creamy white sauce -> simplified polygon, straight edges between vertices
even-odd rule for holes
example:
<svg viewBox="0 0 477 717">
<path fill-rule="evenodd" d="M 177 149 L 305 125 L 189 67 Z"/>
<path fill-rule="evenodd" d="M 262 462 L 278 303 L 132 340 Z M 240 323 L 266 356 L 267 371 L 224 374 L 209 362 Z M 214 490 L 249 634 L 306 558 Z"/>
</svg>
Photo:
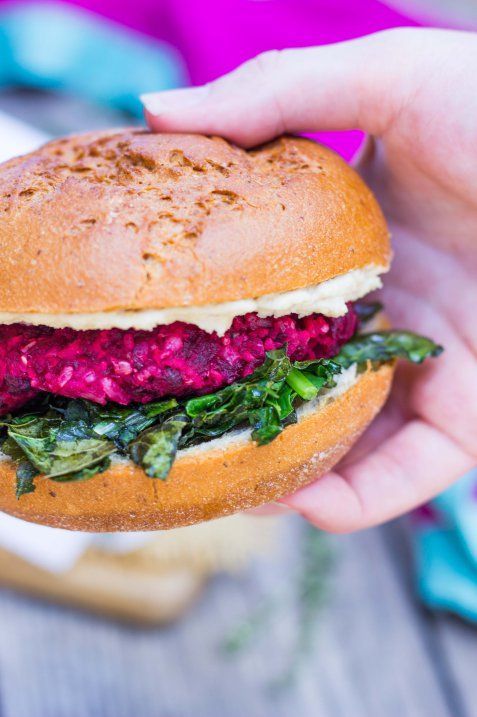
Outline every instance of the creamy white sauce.
<svg viewBox="0 0 477 717">
<path fill-rule="evenodd" d="M 210 333 L 216 331 L 218 335 L 223 335 L 230 327 L 234 318 L 255 311 L 261 317 L 273 316 L 277 317 L 293 313 L 304 316 L 314 313 L 321 313 L 330 317 L 338 317 L 347 313 L 346 303 L 358 299 L 381 286 L 380 274 L 388 270 L 384 266 L 368 265 L 313 286 L 286 292 L 265 295 L 257 298 L 199 306 L 178 307 L 174 308 L 68 314 L 63 313 L 53 314 L 0 312 L 0 324 L 25 323 L 33 325 L 44 325 L 56 328 L 70 327 L 77 330 L 118 328 L 150 330 L 159 325 L 167 325 L 177 321 L 181 321 L 193 324 Z"/>
</svg>

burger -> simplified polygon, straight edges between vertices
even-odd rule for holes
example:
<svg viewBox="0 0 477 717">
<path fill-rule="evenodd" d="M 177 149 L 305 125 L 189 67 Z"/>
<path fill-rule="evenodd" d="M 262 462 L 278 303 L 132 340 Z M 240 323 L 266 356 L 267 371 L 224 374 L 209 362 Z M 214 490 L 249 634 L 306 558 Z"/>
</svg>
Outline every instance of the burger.
<svg viewBox="0 0 477 717">
<path fill-rule="evenodd" d="M 0 165 L 1 258 L 0 277 L 0 510 L 30 521 L 74 530 L 117 531 L 172 528 L 225 515 L 278 499 L 320 477 L 346 453 L 386 401 L 397 357 L 418 363 L 442 350 L 428 338 L 386 328 L 379 306 L 362 298 L 382 285 L 380 276 L 389 269 L 391 254 L 388 229 L 374 196 L 353 169 L 331 150 L 304 138 L 285 137 L 248 152 L 217 137 L 149 133 L 143 130 L 127 129 L 84 134 L 53 141 L 36 151 Z"/>
</svg>

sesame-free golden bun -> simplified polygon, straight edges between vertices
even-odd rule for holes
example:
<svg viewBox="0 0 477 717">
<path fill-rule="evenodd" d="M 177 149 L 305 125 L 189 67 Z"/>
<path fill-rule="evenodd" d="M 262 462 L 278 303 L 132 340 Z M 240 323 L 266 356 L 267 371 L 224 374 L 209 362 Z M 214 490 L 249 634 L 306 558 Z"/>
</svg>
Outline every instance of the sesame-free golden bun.
<svg viewBox="0 0 477 717">
<path fill-rule="evenodd" d="M 85 134 L 53 141 L 38 150 L 0 165 L 0 240 L 2 248 L 0 267 L 0 312 L 53 314 L 170 308 L 232 301 L 310 286 L 370 264 L 387 267 L 391 258 L 388 230 L 374 196 L 354 170 L 334 152 L 305 138 L 284 137 L 256 150 L 244 151 L 220 138 L 191 135 L 153 134 L 138 128 Z"/>
</svg>

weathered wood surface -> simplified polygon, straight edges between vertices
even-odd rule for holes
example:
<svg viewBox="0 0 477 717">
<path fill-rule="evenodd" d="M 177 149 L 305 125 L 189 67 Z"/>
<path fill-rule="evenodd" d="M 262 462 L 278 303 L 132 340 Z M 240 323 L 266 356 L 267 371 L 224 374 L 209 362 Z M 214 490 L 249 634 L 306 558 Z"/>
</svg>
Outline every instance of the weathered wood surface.
<svg viewBox="0 0 477 717">
<path fill-rule="evenodd" d="M 477 632 L 452 620 L 427 615 L 413 599 L 409 561 L 405 551 L 405 533 L 401 524 L 332 539 L 334 555 L 330 594 L 313 627 L 313 649 L 288 685 L 279 689 L 276 680 L 283 675 L 292 656 L 297 632 L 295 591 L 301 527 L 289 520 L 275 555 L 259 561 L 242 577 L 217 577 L 202 599 L 186 619 L 168 630 L 141 631 L 41 603 L 5 591 L 0 593 L 0 688 L 2 717 L 216 717 L 287 717 L 293 714 L 309 717 L 474 717 L 476 696 Z M 242 619 L 254 614 L 261 603 L 267 609 L 270 594 L 270 617 L 262 616 L 249 643 L 233 656 L 223 652 L 223 640 Z"/>
</svg>

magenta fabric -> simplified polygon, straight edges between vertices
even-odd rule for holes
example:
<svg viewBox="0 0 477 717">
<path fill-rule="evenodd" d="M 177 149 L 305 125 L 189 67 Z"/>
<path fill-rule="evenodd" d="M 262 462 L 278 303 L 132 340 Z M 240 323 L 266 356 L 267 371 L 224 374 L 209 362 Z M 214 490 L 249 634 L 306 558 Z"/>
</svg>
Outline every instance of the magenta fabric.
<svg viewBox="0 0 477 717">
<path fill-rule="evenodd" d="M 376 0 L 136 0 L 75 0 L 78 5 L 94 11 L 137 30 L 169 42 L 179 49 L 186 61 L 192 84 L 202 84 L 232 69 L 242 62 L 265 50 L 324 44 L 341 41 L 396 26 L 411 26 L 419 23 Z M 358 132 L 319 135 L 319 137 L 349 159 L 360 145 L 363 136 Z"/>
<path fill-rule="evenodd" d="M 377 0 L 71 0 L 71 4 L 85 8 L 147 35 L 169 42 L 181 52 L 186 62 L 192 84 L 204 83 L 232 69 L 242 62 L 264 50 L 324 44 L 345 40 L 395 26 L 419 24 Z M 319 135 L 349 159 L 359 145 L 362 136 L 357 132 L 348 132 L 337 135 Z"/>
<path fill-rule="evenodd" d="M 330 43 L 355 37 L 398 25 L 415 25 L 414 21 L 376 0 L 138 0 L 134 2 L 117 0 L 76 0 L 77 4 L 111 18 L 147 34 L 169 41 L 182 52 L 188 64 L 193 84 L 202 83 L 220 75 L 263 50 Z"/>
</svg>

